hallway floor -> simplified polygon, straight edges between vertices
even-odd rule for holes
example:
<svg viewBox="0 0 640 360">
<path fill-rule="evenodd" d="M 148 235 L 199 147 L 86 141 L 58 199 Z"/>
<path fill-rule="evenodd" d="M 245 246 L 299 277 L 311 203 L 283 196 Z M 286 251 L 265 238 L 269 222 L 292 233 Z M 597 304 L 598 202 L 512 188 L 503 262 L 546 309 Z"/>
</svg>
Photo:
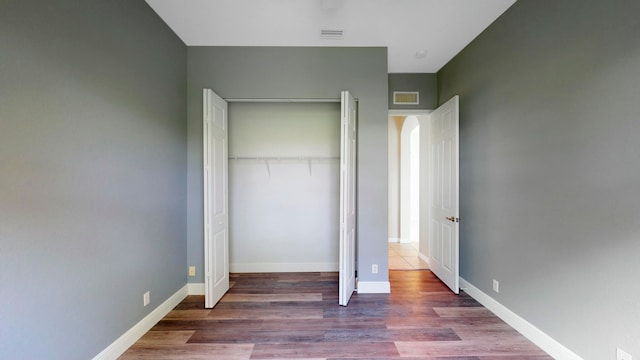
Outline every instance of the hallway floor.
<svg viewBox="0 0 640 360">
<path fill-rule="evenodd" d="M 388 247 L 389 259 L 389 270 L 414 270 L 429 269 L 428 265 L 426 262 L 419 258 L 418 247 L 418 243 L 414 242 L 409 243 L 389 243 Z"/>
</svg>

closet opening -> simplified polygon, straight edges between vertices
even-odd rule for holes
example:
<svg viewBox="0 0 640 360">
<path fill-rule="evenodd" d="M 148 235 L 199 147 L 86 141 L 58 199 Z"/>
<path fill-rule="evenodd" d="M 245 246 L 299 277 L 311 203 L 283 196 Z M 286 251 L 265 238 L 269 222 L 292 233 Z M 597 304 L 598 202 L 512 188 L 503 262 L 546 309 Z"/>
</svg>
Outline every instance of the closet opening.
<svg viewBox="0 0 640 360">
<path fill-rule="evenodd" d="M 339 102 L 244 102 L 229 102 L 228 109 L 229 125 L 228 146 L 229 220 L 229 272 L 306 272 L 338 271 L 340 224 L 340 170 L 341 106 Z"/>
<path fill-rule="evenodd" d="M 357 101 L 348 91 L 342 91 L 339 103 L 325 99 L 307 102 L 300 99 L 285 101 L 286 106 L 273 100 L 237 101 L 245 104 L 230 107 L 228 102 L 206 87 L 203 91 L 203 181 L 205 276 L 205 307 L 212 308 L 229 291 L 229 272 L 312 272 L 338 271 L 339 304 L 345 307 L 356 288 L 356 251 Z"/>
</svg>

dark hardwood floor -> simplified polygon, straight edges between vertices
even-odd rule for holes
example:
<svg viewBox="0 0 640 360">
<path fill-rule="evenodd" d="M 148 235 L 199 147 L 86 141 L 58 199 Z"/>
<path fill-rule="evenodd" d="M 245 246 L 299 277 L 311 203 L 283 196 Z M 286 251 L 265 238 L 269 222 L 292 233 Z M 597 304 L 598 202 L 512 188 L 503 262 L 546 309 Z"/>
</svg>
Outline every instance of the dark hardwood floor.
<svg viewBox="0 0 640 360">
<path fill-rule="evenodd" d="M 391 294 L 354 294 L 347 308 L 338 306 L 337 273 L 301 273 L 231 274 L 233 286 L 214 309 L 203 309 L 204 298 L 200 296 L 189 296 L 125 353 L 120 359 L 316 359 L 361 359 L 533 360 L 552 359 L 541 350 L 463 292 L 459 295 L 452 294 L 429 270 L 416 271 L 390 271 Z"/>
</svg>

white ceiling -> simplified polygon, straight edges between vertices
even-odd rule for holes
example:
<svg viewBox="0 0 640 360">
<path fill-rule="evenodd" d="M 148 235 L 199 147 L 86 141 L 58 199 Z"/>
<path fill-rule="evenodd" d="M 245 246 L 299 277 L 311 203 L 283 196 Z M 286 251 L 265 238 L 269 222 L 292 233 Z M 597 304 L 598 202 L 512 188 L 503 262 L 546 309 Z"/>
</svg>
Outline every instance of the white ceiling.
<svg viewBox="0 0 640 360">
<path fill-rule="evenodd" d="M 435 73 L 517 0 L 145 0 L 188 46 L 313 46 L 388 47 L 388 69 L 390 73 Z M 328 40 L 320 38 L 320 29 L 344 29 L 343 40 Z M 426 57 L 416 58 L 416 52 L 426 51 Z"/>
</svg>

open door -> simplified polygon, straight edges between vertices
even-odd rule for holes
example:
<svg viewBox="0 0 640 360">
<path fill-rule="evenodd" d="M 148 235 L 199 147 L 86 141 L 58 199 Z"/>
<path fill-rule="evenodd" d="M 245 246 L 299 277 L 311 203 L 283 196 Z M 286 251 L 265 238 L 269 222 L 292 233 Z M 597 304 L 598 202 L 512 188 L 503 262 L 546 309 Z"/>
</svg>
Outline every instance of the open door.
<svg viewBox="0 0 640 360">
<path fill-rule="evenodd" d="M 204 213 L 205 297 L 205 308 L 213 308 L 229 288 L 229 266 L 228 201 L 227 110 L 227 103 L 210 89 L 203 89 L 203 162 L 204 184 Z"/>
<path fill-rule="evenodd" d="M 431 211 L 429 245 L 429 267 L 455 294 L 459 293 L 459 138 L 459 97 L 455 96 L 430 114 L 431 135 L 430 140 L 431 164 L 430 174 L 431 178 Z"/>
<path fill-rule="evenodd" d="M 340 174 L 340 239 L 339 294 L 339 304 L 343 306 L 347 305 L 351 296 L 355 290 L 356 271 L 355 266 L 356 220 L 356 116 L 356 102 L 348 91 L 343 91 L 341 97 L 342 104 L 341 109 L 341 151 Z"/>
</svg>

